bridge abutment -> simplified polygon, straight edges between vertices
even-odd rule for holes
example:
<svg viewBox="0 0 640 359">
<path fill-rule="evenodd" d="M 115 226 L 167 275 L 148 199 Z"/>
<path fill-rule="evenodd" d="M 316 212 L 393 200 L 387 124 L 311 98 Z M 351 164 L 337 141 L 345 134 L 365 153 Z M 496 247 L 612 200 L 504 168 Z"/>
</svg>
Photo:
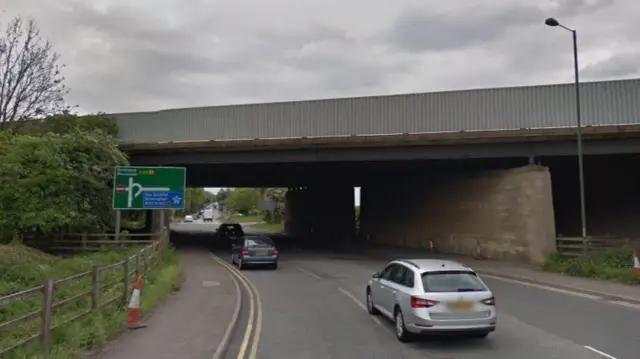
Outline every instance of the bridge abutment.
<svg viewBox="0 0 640 359">
<path fill-rule="evenodd" d="M 390 183 L 373 184 L 362 188 L 361 232 L 366 238 L 369 234 L 373 243 L 413 248 L 428 249 L 431 243 L 439 252 L 499 259 L 520 260 L 541 263 L 547 254 L 555 249 L 555 227 L 550 172 L 545 166 L 529 165 L 519 168 L 481 172 L 433 176 Z"/>
</svg>

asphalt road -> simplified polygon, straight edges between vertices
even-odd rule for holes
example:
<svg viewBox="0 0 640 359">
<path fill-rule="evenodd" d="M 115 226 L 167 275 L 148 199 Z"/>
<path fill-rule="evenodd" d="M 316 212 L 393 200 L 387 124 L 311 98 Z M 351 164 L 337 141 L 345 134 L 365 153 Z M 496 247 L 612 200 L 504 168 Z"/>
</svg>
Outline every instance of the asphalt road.
<svg viewBox="0 0 640 359">
<path fill-rule="evenodd" d="M 201 232 L 210 233 L 214 233 L 219 225 L 221 223 L 216 220 L 212 222 L 204 222 L 200 219 L 199 219 L 189 223 L 185 222 L 175 222 L 171 223 L 171 230 L 182 232 L 191 233 L 203 233 Z"/>
<path fill-rule="evenodd" d="M 514 359 L 562 358 L 567 359 L 595 359 L 599 358 L 636 359 L 640 357 L 640 310 L 618 306 L 584 297 L 531 286 L 515 282 L 484 278 L 496 295 L 499 314 L 498 330 L 485 340 L 447 338 L 427 339 L 408 344 L 399 343 L 394 337 L 392 324 L 381 318 L 374 319 L 364 311 L 364 288 L 371 274 L 385 264 L 380 261 L 332 258 L 328 254 L 283 250 L 280 267 L 277 271 L 255 269 L 243 270 L 242 274 L 255 285 L 262 304 L 260 341 L 256 359 L 297 358 L 321 359 L 332 358 L 365 358 Z M 210 224 L 183 224 L 185 230 L 204 233 L 216 227 Z M 229 252 L 217 252 L 226 261 L 229 257 Z"/>
</svg>

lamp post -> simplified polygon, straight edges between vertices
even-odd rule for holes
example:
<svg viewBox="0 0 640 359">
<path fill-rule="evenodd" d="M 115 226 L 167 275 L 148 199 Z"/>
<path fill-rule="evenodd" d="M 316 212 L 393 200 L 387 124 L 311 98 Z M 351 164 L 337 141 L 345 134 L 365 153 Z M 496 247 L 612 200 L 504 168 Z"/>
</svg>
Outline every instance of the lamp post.
<svg viewBox="0 0 640 359">
<path fill-rule="evenodd" d="M 560 27 L 572 33 L 573 45 L 574 68 L 575 88 L 576 120 L 577 147 L 578 155 L 578 170 L 580 197 L 581 233 L 583 241 L 586 245 L 587 234 L 586 213 L 585 196 L 584 175 L 582 129 L 580 97 L 579 74 L 578 58 L 577 37 L 577 31 L 563 25 L 553 18 L 546 18 L 545 25 L 553 27 Z"/>
</svg>

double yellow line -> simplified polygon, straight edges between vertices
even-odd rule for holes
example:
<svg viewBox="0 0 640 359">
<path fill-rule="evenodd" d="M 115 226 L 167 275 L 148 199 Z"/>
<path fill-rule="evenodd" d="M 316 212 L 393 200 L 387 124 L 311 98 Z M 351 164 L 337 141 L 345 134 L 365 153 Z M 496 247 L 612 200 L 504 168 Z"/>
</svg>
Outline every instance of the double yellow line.
<svg viewBox="0 0 640 359">
<path fill-rule="evenodd" d="M 261 334 L 262 322 L 262 302 L 258 291 L 254 285 L 239 270 L 216 255 L 212 255 L 214 260 L 228 269 L 233 276 L 238 280 L 245 289 L 249 296 L 249 315 L 247 320 L 247 324 L 243 339 L 236 359 L 256 359 Z"/>
</svg>

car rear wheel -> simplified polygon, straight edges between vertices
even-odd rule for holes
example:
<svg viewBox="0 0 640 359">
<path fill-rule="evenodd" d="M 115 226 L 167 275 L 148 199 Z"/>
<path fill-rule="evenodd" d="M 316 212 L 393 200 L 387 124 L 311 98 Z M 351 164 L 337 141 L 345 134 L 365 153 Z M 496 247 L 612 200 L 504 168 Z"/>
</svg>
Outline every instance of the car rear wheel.
<svg viewBox="0 0 640 359">
<path fill-rule="evenodd" d="M 373 301 L 371 290 L 367 287 L 366 298 L 366 305 L 368 313 L 372 315 L 376 315 L 380 314 L 380 313 L 377 308 L 375 308 Z"/>
<path fill-rule="evenodd" d="M 271 269 L 276 270 L 278 267 L 278 263 L 275 263 L 271 265 Z"/>
<path fill-rule="evenodd" d="M 231 258 L 231 264 L 234 265 L 235 265 L 235 257 L 232 253 Z"/>
<path fill-rule="evenodd" d="M 395 323 L 396 331 L 395 329 L 397 339 L 401 342 L 409 342 L 413 338 L 411 333 L 406 330 L 406 328 L 403 315 L 400 309 L 396 308 L 394 317 L 395 319 Z"/>
<path fill-rule="evenodd" d="M 245 268 L 245 267 L 243 263 L 242 258 L 238 258 L 237 263 L 238 269 L 241 270 Z"/>
</svg>

